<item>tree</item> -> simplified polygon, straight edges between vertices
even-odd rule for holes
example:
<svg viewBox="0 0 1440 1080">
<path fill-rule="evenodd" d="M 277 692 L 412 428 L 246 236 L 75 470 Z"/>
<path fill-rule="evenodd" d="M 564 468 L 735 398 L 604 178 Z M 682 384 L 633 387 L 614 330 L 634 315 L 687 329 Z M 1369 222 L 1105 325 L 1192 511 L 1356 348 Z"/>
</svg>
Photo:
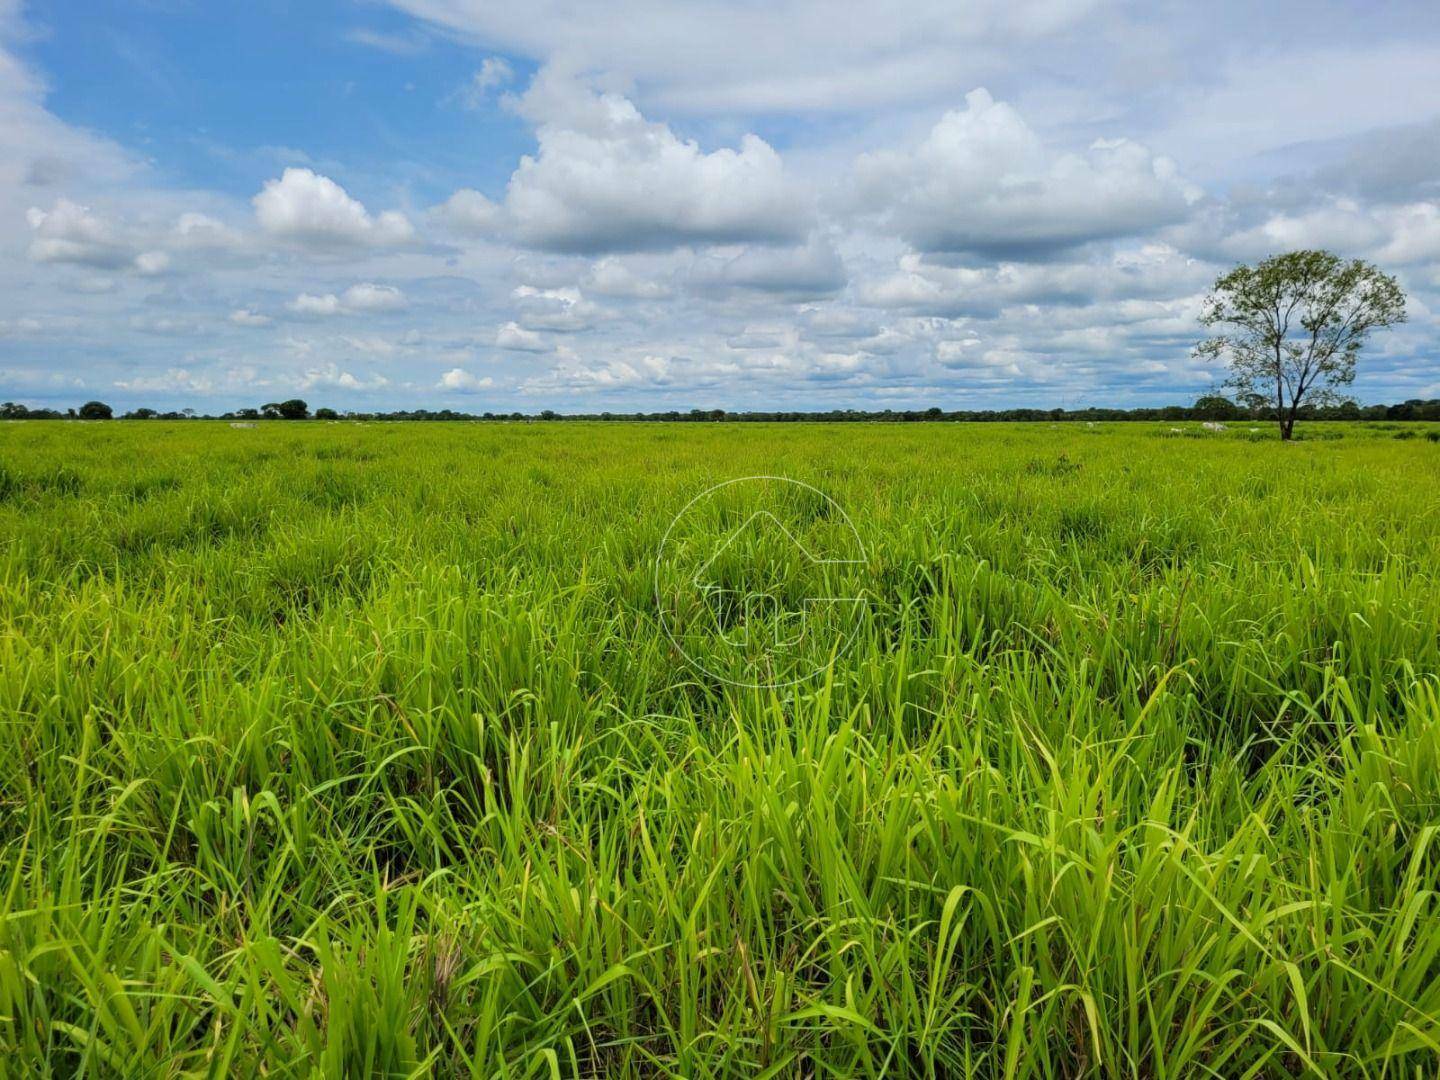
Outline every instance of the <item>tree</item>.
<svg viewBox="0 0 1440 1080">
<path fill-rule="evenodd" d="M 316 408 L 314 416 L 318 420 L 333 420 L 338 419 L 338 413 L 333 409 L 326 407 Z"/>
<path fill-rule="evenodd" d="M 302 399 L 291 399 L 280 403 L 267 403 L 262 406 L 261 416 L 266 419 L 284 419 L 288 420 L 307 419 L 309 415 L 308 406 Z"/>
<path fill-rule="evenodd" d="M 1196 400 L 1191 410 L 1192 415 L 1197 419 L 1211 421 L 1221 421 L 1241 419 L 1244 415 L 1244 410 L 1228 398 L 1218 394 L 1203 395 Z"/>
<path fill-rule="evenodd" d="M 107 420 L 113 418 L 113 412 L 110 406 L 100 401 L 89 401 L 82 405 L 78 412 L 79 418 L 90 420 Z"/>
<path fill-rule="evenodd" d="M 1353 383 L 1358 355 L 1370 332 L 1404 321 L 1405 296 L 1395 279 L 1360 259 L 1346 263 L 1329 251 L 1303 250 L 1271 257 L 1252 267 L 1243 264 L 1219 278 L 1206 302 L 1200 320 L 1207 327 L 1220 326 L 1223 332 L 1196 345 L 1196 356 L 1228 363 L 1231 374 L 1227 383 L 1245 403 L 1261 397 L 1274 404 L 1282 440 L 1290 440 L 1302 404 L 1335 405 L 1344 400 L 1337 389 Z"/>
</svg>

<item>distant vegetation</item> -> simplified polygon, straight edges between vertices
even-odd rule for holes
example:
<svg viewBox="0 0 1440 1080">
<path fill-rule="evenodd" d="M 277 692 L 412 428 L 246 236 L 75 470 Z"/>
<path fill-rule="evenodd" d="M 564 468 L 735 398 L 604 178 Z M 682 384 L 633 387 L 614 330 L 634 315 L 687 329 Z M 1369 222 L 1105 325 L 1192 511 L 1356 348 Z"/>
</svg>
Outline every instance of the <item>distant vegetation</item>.
<svg viewBox="0 0 1440 1080">
<path fill-rule="evenodd" d="M 603 412 L 563 414 L 548 410 L 538 413 L 471 413 L 452 410 L 342 411 L 321 407 L 311 413 L 306 402 L 297 399 L 210 415 L 191 410 L 162 412 L 143 407 L 122 414 L 124 420 L 242 420 L 285 419 L 405 421 L 612 421 L 639 422 L 973 422 L 1174 421 L 1197 420 L 1226 421 L 1275 421 L 1282 415 L 1272 404 L 1256 400 L 1244 405 L 1220 394 L 1200 396 L 1191 407 L 1178 405 L 1125 409 L 1092 407 L 1073 409 L 1018 408 L 1001 410 L 946 410 L 935 406 L 924 410 L 837 410 L 810 412 L 801 410 L 729 412 L 721 409 L 624 413 Z M 1326 404 L 1304 403 L 1295 409 L 1291 420 L 1440 420 L 1440 399 L 1413 399 L 1394 405 L 1361 405 L 1350 400 Z M 7 402 L 0 406 L 0 419 L 69 419 L 108 418 L 110 407 L 98 401 L 64 412 Z"/>
</svg>

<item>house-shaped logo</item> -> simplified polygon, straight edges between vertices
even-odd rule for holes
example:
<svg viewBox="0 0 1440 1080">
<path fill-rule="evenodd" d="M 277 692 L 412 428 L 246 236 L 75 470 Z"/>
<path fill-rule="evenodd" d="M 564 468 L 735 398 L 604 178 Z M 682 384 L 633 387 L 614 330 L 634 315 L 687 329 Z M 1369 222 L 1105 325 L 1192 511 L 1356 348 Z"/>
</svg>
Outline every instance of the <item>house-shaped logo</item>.
<svg viewBox="0 0 1440 1080">
<path fill-rule="evenodd" d="M 691 583 L 715 613 L 716 633 L 735 648 L 794 648 L 802 642 L 817 604 L 863 604 L 863 597 L 833 595 L 830 590 L 841 581 L 841 575 L 832 572 L 836 567 L 864 565 L 860 558 L 827 558 L 812 551 L 770 510 L 757 510 L 727 535 L 693 575 Z M 720 572 L 725 562 L 741 567 L 741 574 Z M 765 635 L 763 642 L 751 638 L 757 632 Z"/>
<path fill-rule="evenodd" d="M 670 524 L 656 559 L 656 594 L 661 620 L 673 644 L 691 663 L 722 681 L 748 686 L 786 686 L 819 672 L 849 643 L 866 608 L 864 574 L 867 563 L 864 545 L 850 520 L 833 500 L 809 485 L 780 477 L 749 477 L 714 486 L 692 500 Z"/>
</svg>

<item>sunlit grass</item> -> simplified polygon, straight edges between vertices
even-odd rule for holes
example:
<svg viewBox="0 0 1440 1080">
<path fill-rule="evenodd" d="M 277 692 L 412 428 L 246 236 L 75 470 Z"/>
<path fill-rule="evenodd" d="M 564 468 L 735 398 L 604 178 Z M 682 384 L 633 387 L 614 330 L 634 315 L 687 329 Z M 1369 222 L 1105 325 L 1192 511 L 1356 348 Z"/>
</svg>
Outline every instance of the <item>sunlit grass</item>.
<svg viewBox="0 0 1440 1080">
<path fill-rule="evenodd" d="M 1298 445 L 1170 425 L 266 425 L 0 424 L 0 1070 L 20 1075 L 935 1076 L 1434 1076 L 1440 1059 L 1440 446 L 1401 427 L 1314 425 Z M 851 645 L 819 679 L 777 692 L 725 686 L 689 667 L 657 625 L 651 562 L 670 518 L 707 485 L 755 473 L 813 483 L 846 510 L 868 547 L 871 602 Z"/>
</svg>

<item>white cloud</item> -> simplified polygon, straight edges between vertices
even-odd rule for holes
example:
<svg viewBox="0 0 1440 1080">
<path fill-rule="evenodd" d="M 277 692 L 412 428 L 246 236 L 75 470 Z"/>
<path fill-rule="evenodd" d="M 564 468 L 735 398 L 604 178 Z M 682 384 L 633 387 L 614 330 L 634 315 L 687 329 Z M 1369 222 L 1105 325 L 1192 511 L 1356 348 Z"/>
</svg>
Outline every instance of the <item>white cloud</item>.
<svg viewBox="0 0 1440 1080">
<path fill-rule="evenodd" d="M 389 380 L 382 375 L 374 374 L 367 378 L 363 379 L 341 368 L 332 361 L 322 365 L 305 370 L 296 383 L 300 390 L 327 389 L 358 390 L 372 390 L 384 388 L 389 385 Z"/>
<path fill-rule="evenodd" d="M 1382 218 L 1390 228 L 1390 235 L 1386 242 L 1375 254 L 1382 262 L 1406 264 L 1440 261 L 1440 204 L 1433 202 L 1423 202 L 1388 209 L 1382 212 Z"/>
<path fill-rule="evenodd" d="M 588 300 L 575 288 L 540 289 L 524 284 L 512 291 L 512 300 L 519 313 L 518 323 L 528 330 L 546 330 L 562 332 L 574 332 L 590 329 L 604 314 L 599 306 Z"/>
<path fill-rule="evenodd" d="M 118 269 L 132 263 L 135 257 L 133 249 L 119 238 L 114 227 L 86 207 L 60 197 L 48 211 L 32 206 L 25 215 L 32 233 L 28 256 L 36 262 L 70 263 L 103 269 Z"/>
<path fill-rule="evenodd" d="M 460 87 L 451 95 L 451 99 L 466 110 L 478 110 L 491 96 L 496 89 L 510 83 L 514 77 L 513 68 L 504 58 L 491 56 L 484 59 L 480 67 L 467 82 Z"/>
<path fill-rule="evenodd" d="M 1065 34 L 1101 5 L 1092 0 L 971 0 L 962 7 L 940 0 L 916 0 L 879 9 L 864 0 L 789 0 L 701 9 L 660 0 L 626 0 L 612 5 L 578 5 L 557 0 L 391 0 L 397 6 L 467 37 L 534 58 L 564 57 L 578 69 L 617 71 L 646 86 L 655 99 L 688 112 L 751 113 L 842 109 L 931 98 L 950 90 L 974 68 L 993 69 L 999 49 L 1033 49 L 1036 42 Z M 1073 50 L 1046 50 L 1047 65 L 1069 71 L 1078 61 Z M 1083 42 L 1099 35 L 1093 26 Z"/>
<path fill-rule="evenodd" d="M 1085 154 L 1053 154 L 1013 107 L 994 101 L 984 89 L 967 93 L 965 109 L 947 112 L 918 146 L 910 151 L 881 151 L 860 156 L 855 165 L 855 204 L 922 251 L 974 255 L 984 258 L 1035 258 L 1092 241 L 1138 235 L 1183 218 L 1200 191 L 1182 180 L 1174 164 L 1125 139 L 1095 140 Z"/>
<path fill-rule="evenodd" d="M 493 380 L 489 377 L 478 377 L 459 367 L 455 367 L 444 373 L 436 385 L 437 389 L 463 393 L 472 393 L 489 388 L 493 385 Z"/>
<path fill-rule="evenodd" d="M 345 345 L 351 350 L 371 355 L 386 356 L 391 356 L 399 351 L 399 345 L 387 339 L 373 335 L 368 336 L 347 336 L 342 339 Z"/>
<path fill-rule="evenodd" d="M 546 374 L 526 381 L 522 388 L 528 392 L 552 389 L 583 390 L 611 390 L 648 385 L 661 386 L 670 384 L 675 362 L 672 358 L 654 354 L 646 354 L 635 357 L 594 362 L 586 362 L 572 356 L 565 358 Z"/>
<path fill-rule="evenodd" d="M 497 233 L 504 225 L 504 210 L 482 194 L 471 189 L 459 189 L 446 202 L 435 208 L 433 214 L 442 224 L 463 235 L 482 236 Z"/>
<path fill-rule="evenodd" d="M 1404 4 L 1347 12 L 1324 5 L 1286 29 L 1284 57 L 1267 50 L 1291 9 L 1244 9 L 1249 35 L 1229 33 L 1239 0 L 1223 0 L 1202 19 L 1081 0 L 978 0 L 962 9 L 934 0 L 879 11 L 856 0 L 788 0 L 734 7 L 697 34 L 695 9 L 641 0 L 592 11 L 498 0 L 405 0 L 448 31 L 391 19 L 349 40 L 411 56 L 453 37 L 507 54 L 516 71 L 545 70 L 524 95 L 495 55 L 465 91 L 533 126 L 536 144 L 522 163 L 499 116 L 450 117 L 490 160 L 461 189 L 417 219 L 396 190 L 430 191 L 454 157 L 409 131 L 405 155 L 357 157 L 330 139 L 325 165 L 278 144 L 262 147 L 219 120 L 203 137 L 220 176 L 275 177 L 252 199 L 173 185 L 182 174 L 164 140 L 140 144 L 152 162 L 46 112 L 47 80 L 23 65 L 0 34 L 0 250 L 0 334 L 11 353 L 103 387 L 120 380 L 204 408 L 264 379 L 289 397 L 300 380 L 338 402 L 387 380 L 383 401 L 433 405 L 442 371 L 514 408 L 518 393 L 572 395 L 575 406 L 943 405 L 961 395 L 977 404 L 1181 401 L 1214 377 L 1189 361 L 1198 298 L 1227 265 L 1295 246 L 1326 245 L 1400 274 L 1412 320 L 1368 349 L 1356 393 L 1368 400 L 1426 396 L 1440 301 L 1440 197 L 1430 89 L 1440 88 L 1440 35 Z M 506 349 L 512 376 L 479 377 L 494 349 Z M 985 84 L 1009 103 L 963 98 Z M 1182 175 L 1214 181 L 1200 200 Z M 423 113 L 437 95 L 419 93 L 407 102 Z M 423 356 L 436 374 L 414 375 Z"/>
<path fill-rule="evenodd" d="M 341 314 L 344 310 L 338 297 L 334 294 L 317 295 L 306 293 L 302 293 L 286 304 L 288 310 L 298 315 L 320 317 L 328 317 Z"/>
<path fill-rule="evenodd" d="M 397 211 L 387 211 L 373 217 L 362 203 L 352 197 L 336 182 L 307 168 L 285 168 L 281 178 L 266 181 L 263 190 L 252 199 L 258 223 L 265 232 L 277 238 L 320 249 L 403 244 L 413 238 L 414 230 L 407 218 Z"/>
<path fill-rule="evenodd" d="M 362 283 L 350 287 L 338 296 L 333 293 L 319 294 L 301 293 L 285 305 L 287 309 L 297 315 L 315 317 L 392 312 L 403 309 L 407 304 L 406 296 L 398 288 L 370 283 Z"/>
<path fill-rule="evenodd" d="M 347 289 L 343 295 L 342 302 L 345 309 L 352 312 L 386 312 L 400 310 L 406 307 L 408 302 L 403 292 L 396 287 L 371 283 L 359 283 Z"/>
<path fill-rule="evenodd" d="M 661 299 L 671 295 L 673 290 L 669 283 L 641 273 L 622 259 L 615 257 L 607 257 L 594 263 L 583 279 L 584 288 L 588 291 L 603 296 L 636 299 Z"/>
<path fill-rule="evenodd" d="M 793 335 L 785 328 L 746 327 L 742 332 L 728 336 L 726 343 L 730 348 L 743 350 L 778 349 L 786 345 L 791 339 Z"/>
<path fill-rule="evenodd" d="M 163 273 L 170 267 L 171 259 L 165 251 L 144 251 L 135 257 L 133 265 L 137 272 L 146 276 L 155 276 Z"/>
<path fill-rule="evenodd" d="M 173 367 L 161 373 L 148 375 L 142 374 L 114 381 L 114 386 L 122 390 L 174 394 L 207 394 L 215 390 L 215 382 L 208 376 L 196 373 L 187 368 Z"/>
<path fill-rule="evenodd" d="M 1183 296 L 1200 291 L 1213 280 L 1213 268 L 1164 244 L 1150 244 L 1085 261 L 1000 263 L 989 267 L 946 266 L 913 252 L 900 257 L 896 271 L 870 277 L 856 290 L 859 301 L 873 308 L 927 313 L 949 317 L 993 317 L 1005 309 L 1024 305 L 1054 307 L 1083 304 L 1093 300 L 1122 297 Z"/>
<path fill-rule="evenodd" d="M 780 242 L 802 238 L 812 216 L 804 189 L 786 174 L 779 155 L 757 135 L 742 135 L 738 149 L 722 148 L 706 154 L 694 141 L 681 140 L 667 125 L 647 121 L 629 100 L 615 94 L 600 94 L 553 74 L 541 72 L 523 99 L 524 114 L 538 121 L 538 155 L 523 157 L 508 185 L 505 204 L 508 228 L 521 243 L 544 249 L 584 253 L 672 248 L 681 245 L 758 241 Z"/>
<path fill-rule="evenodd" d="M 539 333 L 526 329 L 512 321 L 504 325 L 497 331 L 495 342 L 497 348 L 513 351 L 534 352 L 549 352 L 550 347 Z"/>
<path fill-rule="evenodd" d="M 175 246 L 199 250 L 211 250 L 238 247 L 244 240 L 237 230 L 208 215 L 194 211 L 182 213 L 176 221 L 171 233 Z"/>
<path fill-rule="evenodd" d="M 691 286 L 705 292 L 729 293 L 746 290 L 801 299 L 823 297 L 839 291 L 847 282 L 845 265 L 829 239 L 817 236 L 802 246 L 787 248 L 752 246 L 729 258 L 710 258 L 697 262 L 690 275 Z"/>
<path fill-rule="evenodd" d="M 1375 259 L 1383 265 L 1411 265 L 1440 260 L 1440 204 L 1428 200 L 1398 205 L 1366 204 L 1351 198 L 1335 198 L 1301 209 L 1278 211 L 1251 226 L 1234 229 L 1213 243 L 1222 253 L 1233 258 L 1247 259 L 1262 258 L 1277 251 L 1311 247 L 1329 248 L 1348 256 L 1358 255 Z"/>
</svg>

